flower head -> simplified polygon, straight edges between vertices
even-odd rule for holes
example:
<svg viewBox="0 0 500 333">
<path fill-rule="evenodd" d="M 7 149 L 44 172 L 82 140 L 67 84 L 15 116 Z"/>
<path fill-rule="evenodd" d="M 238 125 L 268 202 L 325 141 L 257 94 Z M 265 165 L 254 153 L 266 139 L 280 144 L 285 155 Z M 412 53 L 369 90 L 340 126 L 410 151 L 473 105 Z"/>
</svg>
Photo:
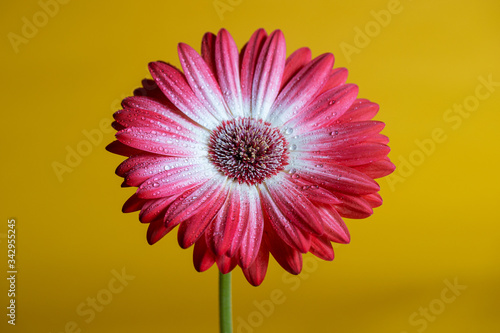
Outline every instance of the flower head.
<svg viewBox="0 0 500 333">
<path fill-rule="evenodd" d="M 323 260 L 333 260 L 334 253 L 331 242 L 349 243 L 350 235 L 342 218 L 365 218 L 372 214 L 372 209 L 382 204 L 378 185 L 373 179 L 390 174 L 395 168 L 388 158 L 388 138 L 378 133 L 385 127 L 382 122 L 371 120 L 379 109 L 378 105 L 366 99 L 357 99 L 358 86 L 346 83 L 347 72 L 345 68 L 333 68 L 334 58 L 332 54 L 324 54 L 312 59 L 309 48 L 298 49 L 287 58 L 283 33 L 279 29 L 268 36 L 264 30 L 257 30 L 240 52 L 230 34 L 224 28 L 216 35 L 208 33 L 203 37 L 201 55 L 188 45 L 180 43 L 178 49 L 182 71 L 162 61 L 148 64 L 153 80 L 143 80 L 143 86 L 122 102 L 123 109 L 114 113 L 117 140 L 107 147 L 108 151 L 129 157 L 117 168 L 117 174 L 124 178 L 123 186 L 133 186 L 138 188 L 122 208 L 125 213 L 140 210 L 139 220 L 148 224 L 147 240 L 152 245 L 178 225 L 178 242 L 182 248 L 194 247 L 194 266 L 199 271 L 205 271 L 215 263 L 223 274 L 229 272 L 238 264 L 251 285 L 260 285 L 266 273 L 270 253 L 284 269 L 297 275 L 302 269 L 302 253 L 310 252 Z"/>
</svg>

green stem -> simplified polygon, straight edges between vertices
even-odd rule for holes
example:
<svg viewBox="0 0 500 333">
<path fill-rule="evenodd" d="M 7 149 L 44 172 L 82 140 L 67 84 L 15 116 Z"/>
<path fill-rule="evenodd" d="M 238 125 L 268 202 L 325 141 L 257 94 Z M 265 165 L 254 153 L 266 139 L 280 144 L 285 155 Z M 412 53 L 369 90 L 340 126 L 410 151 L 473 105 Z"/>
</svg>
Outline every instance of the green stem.
<svg viewBox="0 0 500 333">
<path fill-rule="evenodd" d="M 223 274 L 219 272 L 219 307 L 220 329 L 220 333 L 232 333 L 232 315 L 231 292 L 231 273 Z"/>
</svg>

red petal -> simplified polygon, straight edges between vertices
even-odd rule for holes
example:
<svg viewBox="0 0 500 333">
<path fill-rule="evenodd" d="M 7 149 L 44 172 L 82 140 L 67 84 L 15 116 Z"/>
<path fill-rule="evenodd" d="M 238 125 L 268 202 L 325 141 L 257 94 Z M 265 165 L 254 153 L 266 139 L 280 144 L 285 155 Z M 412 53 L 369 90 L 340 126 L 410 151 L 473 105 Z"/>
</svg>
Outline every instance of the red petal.
<svg viewBox="0 0 500 333">
<path fill-rule="evenodd" d="M 311 50 L 306 47 L 298 49 L 291 54 L 286 60 L 281 86 L 282 90 L 294 75 L 295 76 L 305 65 L 311 61 Z"/>
<path fill-rule="evenodd" d="M 149 64 L 149 69 L 153 77 L 162 91 L 175 106 L 191 119 L 201 125 L 207 128 L 212 129 L 218 126 L 219 122 L 218 118 L 211 114 L 194 94 L 185 77 L 179 70 L 167 64 L 160 62 L 154 62 Z"/>
<path fill-rule="evenodd" d="M 241 70 L 241 87 L 243 102 L 243 106 L 245 109 L 245 115 L 249 116 L 251 111 L 250 107 L 252 102 L 251 100 L 252 96 L 252 88 L 257 62 L 263 46 L 267 38 L 266 30 L 260 29 L 254 32 L 246 46 L 242 51 Z"/>
<path fill-rule="evenodd" d="M 360 219 L 365 218 L 373 214 L 372 208 L 369 202 L 361 197 L 346 195 L 348 194 L 340 194 L 336 194 L 342 202 L 342 204 L 334 205 L 339 214 L 344 217 L 355 219 Z"/>
<path fill-rule="evenodd" d="M 311 245 L 310 252 L 319 258 L 328 261 L 332 261 L 334 258 L 334 251 L 330 241 L 322 237 L 315 238 L 315 237 L 311 240 Z"/>
<path fill-rule="evenodd" d="M 280 123 L 289 119 L 294 115 L 302 111 L 304 106 L 310 102 L 321 88 L 329 73 L 334 63 L 334 56 L 331 54 L 323 54 L 310 62 L 299 71 L 295 76 L 290 79 L 289 83 L 285 86 L 276 99 L 272 107 L 268 118 L 271 123 Z"/>
<path fill-rule="evenodd" d="M 222 255 L 216 259 L 216 262 L 219 269 L 222 274 L 226 274 L 230 272 L 235 268 L 237 264 L 237 260 L 233 257 L 228 257 L 224 255 Z"/>
<path fill-rule="evenodd" d="M 271 194 L 265 188 L 261 188 L 260 194 L 262 203 L 263 203 L 264 215 L 267 221 L 272 227 L 279 237 L 292 247 L 304 253 L 308 252 L 310 245 L 310 235 L 294 225 L 285 217 L 272 198 Z"/>
<path fill-rule="evenodd" d="M 221 29 L 217 36 L 215 55 L 218 80 L 221 89 L 223 93 L 223 97 L 234 117 L 243 117 L 244 115 L 240 76 L 239 73 L 239 53 L 235 42 L 227 30 Z"/>
<path fill-rule="evenodd" d="M 225 253 L 232 249 L 230 256 L 234 255 L 240 246 L 242 238 L 246 230 L 249 217 L 249 203 L 241 192 L 238 185 L 235 185 L 230 191 L 226 201 L 215 218 L 213 225 L 213 236 L 211 240 L 213 244 L 212 248 L 217 257 Z"/>
<path fill-rule="evenodd" d="M 242 191 L 243 200 L 247 201 L 249 205 L 248 210 L 248 221 L 246 230 L 241 241 L 241 244 L 239 248 L 239 264 L 244 269 L 250 266 L 255 259 L 259 251 L 261 244 L 264 225 L 264 218 L 259 194 L 254 186 L 250 186 L 247 191 Z M 230 252 L 231 254 L 235 247 L 233 247 Z"/>
<path fill-rule="evenodd" d="M 227 195 L 228 190 L 223 177 L 215 176 L 200 186 L 196 187 L 194 191 L 188 191 L 183 195 L 179 197 L 174 201 L 165 214 L 165 222 L 167 225 L 180 223 L 198 215 L 198 217 L 193 223 L 208 223 L 216 214 L 224 202 Z M 205 219 L 210 218 L 208 222 L 199 220 L 199 216 L 205 216 Z"/>
<path fill-rule="evenodd" d="M 149 200 L 139 198 L 137 194 L 135 192 L 124 204 L 122 208 L 122 212 L 125 213 L 129 213 L 134 212 L 140 210 L 143 206 Z"/>
<path fill-rule="evenodd" d="M 147 240 L 150 245 L 152 245 L 158 241 L 162 238 L 176 226 L 172 226 L 166 227 L 163 222 L 163 219 L 159 219 L 150 223 L 148 227 L 147 234 Z"/>
<path fill-rule="evenodd" d="M 176 197 L 172 197 L 168 198 L 164 198 L 156 200 L 149 200 L 148 203 L 143 206 L 139 215 L 139 218 L 142 223 L 149 223 L 158 218 L 159 219 L 163 220 L 163 216 L 160 216 L 160 214 L 164 213 L 167 207 L 174 201 Z"/>
<path fill-rule="evenodd" d="M 245 277 L 250 284 L 254 286 L 259 286 L 263 281 L 265 277 L 267 271 L 269 258 L 269 251 L 267 246 L 264 241 L 258 253 L 258 255 L 250 266 L 246 269 L 242 268 Z"/>
<path fill-rule="evenodd" d="M 158 174 L 150 178 L 142 184 L 137 191 L 138 196 L 142 198 L 149 199 L 165 197 L 185 192 L 187 190 L 207 182 L 212 177 L 216 175 L 209 165 L 197 164 L 193 165 L 187 165 L 176 167 Z"/>
<path fill-rule="evenodd" d="M 380 187 L 374 180 L 363 173 L 349 167 L 334 164 L 324 159 L 318 159 L 309 163 L 296 163 L 297 167 L 297 171 L 295 177 L 299 177 L 303 178 L 310 183 L 314 184 L 333 192 L 339 192 L 356 195 L 373 193 L 379 191 Z"/>
<path fill-rule="evenodd" d="M 106 146 L 106 150 L 110 152 L 118 155 L 130 157 L 130 156 L 137 155 L 145 153 L 143 150 L 133 148 L 124 144 L 117 140 L 116 140 Z"/>
<path fill-rule="evenodd" d="M 204 60 L 214 75 L 216 75 L 215 54 L 215 49 L 216 37 L 213 33 L 207 32 L 203 37 L 201 47 L 201 55 Z"/>
<path fill-rule="evenodd" d="M 161 130 L 154 130 L 144 127 L 133 127 L 122 130 L 115 135 L 119 141 L 128 146 L 145 151 L 161 155 L 170 156 L 186 156 L 190 157 L 197 156 L 202 156 L 206 154 L 206 145 L 190 138 L 182 136 L 171 131 Z"/>
<path fill-rule="evenodd" d="M 214 75 L 203 59 L 193 48 L 186 44 L 180 42 L 178 49 L 179 58 L 187 80 L 192 90 L 197 97 L 213 116 L 220 121 L 223 120 L 229 120 L 231 116 L 223 98 L 218 84 L 214 77 Z"/>
<path fill-rule="evenodd" d="M 206 242 L 205 237 L 200 237 L 198 241 L 195 244 L 193 252 L 193 261 L 195 269 L 199 272 L 203 272 L 209 269 L 215 262 L 215 257 L 211 251 L 207 246 Z"/>
<path fill-rule="evenodd" d="M 275 30 L 266 41 L 260 53 L 256 67 L 252 85 L 252 114 L 255 119 L 266 119 L 268 114 L 275 99 L 279 92 L 283 73 L 286 59 L 286 45 L 283 33 L 279 30 Z"/>
<path fill-rule="evenodd" d="M 284 177 L 284 173 L 280 173 L 279 175 L 266 182 L 267 188 L 274 202 L 284 216 L 296 226 L 301 228 L 305 231 L 312 234 L 319 235 L 323 234 L 323 230 L 316 206 L 303 195 L 302 191 L 297 189 L 293 184 Z"/>
<path fill-rule="evenodd" d="M 285 244 L 277 234 L 275 234 L 273 230 L 269 230 L 269 233 L 266 229 L 266 236 L 270 238 L 268 238 L 268 244 L 270 248 L 270 252 L 279 264 L 288 272 L 292 274 L 299 274 L 302 269 L 302 256 L 300 252 Z"/>
<path fill-rule="evenodd" d="M 367 164 L 355 166 L 354 168 L 359 171 L 374 179 L 379 178 L 386 176 L 390 174 L 395 170 L 395 166 L 388 158 L 384 158 L 384 159 Z"/>
<path fill-rule="evenodd" d="M 300 134 L 308 132 L 313 128 L 320 126 L 322 128 L 334 123 L 336 119 L 346 112 L 352 104 L 358 93 L 358 87 L 353 84 L 345 84 L 329 90 L 316 97 L 316 98 L 299 113 L 286 124 L 288 124 L 293 127 L 297 124 L 298 130 L 301 131 L 296 134 Z"/>
<path fill-rule="evenodd" d="M 319 212 L 322 217 L 323 226 L 325 231 L 324 237 L 325 237 L 329 240 L 337 243 L 346 244 L 350 242 L 350 234 L 342 218 L 334 207 L 322 206 L 324 207 L 319 208 Z"/>
<path fill-rule="evenodd" d="M 320 93 L 322 93 L 326 91 L 339 86 L 346 83 L 347 78 L 348 74 L 348 70 L 345 68 L 336 68 L 331 71 L 331 73 L 329 77 L 323 86 Z"/>
<path fill-rule="evenodd" d="M 379 109 L 379 105 L 375 103 L 369 101 L 365 99 L 357 99 L 347 111 L 335 121 L 338 123 L 341 123 L 357 121 L 363 121 L 370 120 L 377 114 Z"/>
</svg>

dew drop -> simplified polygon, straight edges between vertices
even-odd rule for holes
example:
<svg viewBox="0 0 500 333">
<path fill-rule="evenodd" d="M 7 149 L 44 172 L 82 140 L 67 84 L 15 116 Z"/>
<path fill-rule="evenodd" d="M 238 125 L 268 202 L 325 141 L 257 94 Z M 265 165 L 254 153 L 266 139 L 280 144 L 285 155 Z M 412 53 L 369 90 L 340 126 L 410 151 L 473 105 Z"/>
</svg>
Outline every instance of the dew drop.
<svg viewBox="0 0 500 333">
<path fill-rule="evenodd" d="M 297 149 L 297 145 L 296 144 L 292 144 L 290 147 L 290 150 L 293 151 Z"/>
<path fill-rule="evenodd" d="M 159 187 L 160 184 L 157 182 L 155 182 L 151 185 L 154 187 Z"/>
<path fill-rule="evenodd" d="M 293 128 L 288 128 L 285 130 L 285 134 L 288 135 L 292 134 L 293 132 Z"/>
</svg>

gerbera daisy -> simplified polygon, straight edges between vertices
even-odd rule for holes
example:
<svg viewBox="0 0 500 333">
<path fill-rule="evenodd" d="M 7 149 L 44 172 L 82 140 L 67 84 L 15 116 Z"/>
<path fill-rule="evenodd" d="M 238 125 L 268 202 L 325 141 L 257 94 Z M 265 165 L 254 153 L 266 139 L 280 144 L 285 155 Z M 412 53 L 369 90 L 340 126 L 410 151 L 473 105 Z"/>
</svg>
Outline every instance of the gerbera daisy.
<svg viewBox="0 0 500 333">
<path fill-rule="evenodd" d="M 177 48 L 182 70 L 161 61 L 149 63 L 149 67 L 153 80 L 143 80 L 143 86 L 122 102 L 123 109 L 114 114 L 117 140 L 107 147 L 108 151 L 129 157 L 117 169 L 117 174 L 124 178 L 123 186 L 138 187 L 137 192 L 124 204 L 123 212 L 140 211 L 139 220 L 148 224 L 147 239 L 151 245 L 178 226 L 178 242 L 182 248 L 194 247 L 194 266 L 199 271 L 205 271 L 215 263 L 224 275 L 239 265 L 251 285 L 260 285 L 266 273 L 270 253 L 285 270 L 297 275 L 302 269 L 302 254 L 309 252 L 324 260 L 333 260 L 334 253 L 331 242 L 349 243 L 350 235 L 342 218 L 365 218 L 372 214 L 372 209 L 382 204 L 378 184 L 373 180 L 389 174 L 395 169 L 388 157 L 388 138 L 378 133 L 385 127 L 383 122 L 371 120 L 379 109 L 378 105 L 366 99 L 357 99 L 358 86 L 346 83 L 347 69 L 333 68 L 334 56 L 328 53 L 312 59 L 309 48 L 298 49 L 287 58 L 283 33 L 278 29 L 268 36 L 263 29 L 257 30 L 240 52 L 230 34 L 222 28 L 217 35 L 208 32 L 202 39 L 201 54 L 182 42 Z"/>
</svg>

